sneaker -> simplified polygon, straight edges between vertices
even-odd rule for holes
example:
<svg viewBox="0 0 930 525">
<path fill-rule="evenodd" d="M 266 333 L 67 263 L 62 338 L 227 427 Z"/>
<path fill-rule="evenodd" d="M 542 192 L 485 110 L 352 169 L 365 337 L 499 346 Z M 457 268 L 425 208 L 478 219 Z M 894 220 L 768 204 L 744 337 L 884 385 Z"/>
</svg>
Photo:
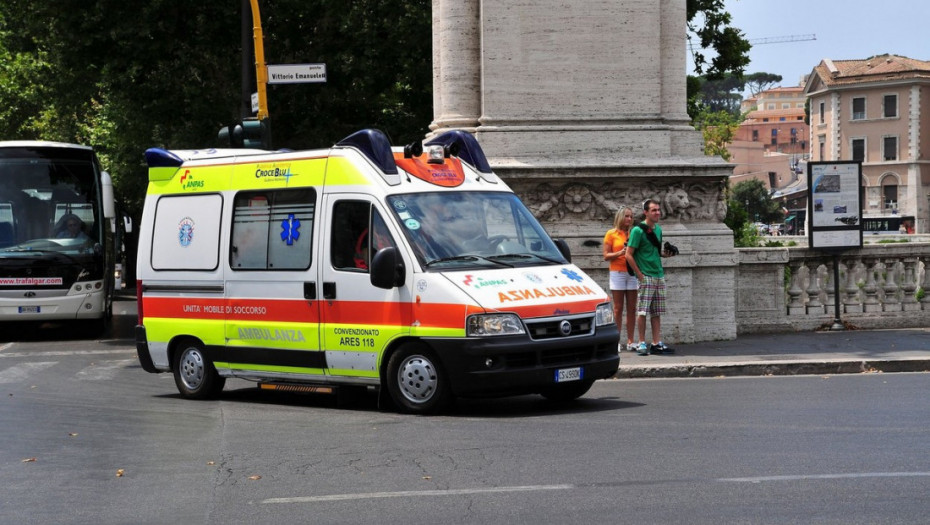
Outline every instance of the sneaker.
<svg viewBox="0 0 930 525">
<path fill-rule="evenodd" d="M 641 342 L 639 344 L 636 348 L 637 354 L 641 356 L 645 356 L 649 355 L 649 346 L 648 348 L 645 342 Z"/>
<path fill-rule="evenodd" d="M 663 353 L 663 348 L 661 345 L 660 347 L 661 343 L 651 344 L 649 349 L 650 353 L 660 355 Z"/>
<path fill-rule="evenodd" d="M 634 343 L 629 343 L 626 345 L 626 349 L 631 352 L 636 352 L 638 349 L 638 345 L 637 345 Z"/>
<path fill-rule="evenodd" d="M 666 354 L 671 354 L 675 353 L 674 349 L 670 347 L 669 347 L 664 343 L 660 341 L 660 342 L 653 346 L 659 348 L 661 353 Z"/>
</svg>

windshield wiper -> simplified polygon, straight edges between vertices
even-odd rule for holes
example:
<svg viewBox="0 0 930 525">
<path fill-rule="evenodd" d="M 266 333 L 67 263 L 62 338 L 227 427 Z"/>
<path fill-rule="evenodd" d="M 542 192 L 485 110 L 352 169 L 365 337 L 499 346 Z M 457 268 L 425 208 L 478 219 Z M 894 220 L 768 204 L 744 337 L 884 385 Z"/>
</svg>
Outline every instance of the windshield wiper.
<svg viewBox="0 0 930 525">
<path fill-rule="evenodd" d="M 492 256 L 488 257 L 498 263 L 497 259 L 506 258 L 520 259 L 537 258 L 551 263 L 558 264 L 565 264 L 565 262 L 554 259 L 553 258 L 537 254 L 529 253 L 513 253 L 511 254 L 505 254 Z"/>
<path fill-rule="evenodd" d="M 500 261 L 494 260 L 490 258 L 476 255 L 460 255 L 458 256 L 444 257 L 427 262 L 424 266 L 429 267 L 437 263 L 464 261 L 485 261 L 494 264 L 511 268 L 513 268 L 513 265 Z"/>
</svg>

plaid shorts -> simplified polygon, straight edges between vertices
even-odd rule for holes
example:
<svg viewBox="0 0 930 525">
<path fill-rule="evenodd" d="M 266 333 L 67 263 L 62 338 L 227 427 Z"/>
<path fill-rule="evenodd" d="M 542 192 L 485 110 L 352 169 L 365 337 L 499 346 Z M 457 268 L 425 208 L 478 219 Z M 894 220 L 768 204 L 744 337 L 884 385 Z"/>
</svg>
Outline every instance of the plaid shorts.
<svg viewBox="0 0 930 525">
<path fill-rule="evenodd" d="M 644 275 L 644 279 L 639 284 L 636 313 L 640 316 L 660 316 L 665 313 L 666 291 L 665 278 L 657 278 Z"/>
</svg>

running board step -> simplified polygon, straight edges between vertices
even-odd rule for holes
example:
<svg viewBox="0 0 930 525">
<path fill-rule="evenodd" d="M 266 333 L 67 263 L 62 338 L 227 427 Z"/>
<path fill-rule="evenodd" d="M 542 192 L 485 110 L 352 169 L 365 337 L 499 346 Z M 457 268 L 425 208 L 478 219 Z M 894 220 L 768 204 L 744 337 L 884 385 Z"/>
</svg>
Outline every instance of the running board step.
<svg viewBox="0 0 930 525">
<path fill-rule="evenodd" d="M 261 390 L 271 390 L 285 392 L 323 394 L 332 394 L 336 391 L 335 387 L 329 386 L 320 386 L 299 384 L 287 383 L 259 383 L 258 385 Z"/>
</svg>

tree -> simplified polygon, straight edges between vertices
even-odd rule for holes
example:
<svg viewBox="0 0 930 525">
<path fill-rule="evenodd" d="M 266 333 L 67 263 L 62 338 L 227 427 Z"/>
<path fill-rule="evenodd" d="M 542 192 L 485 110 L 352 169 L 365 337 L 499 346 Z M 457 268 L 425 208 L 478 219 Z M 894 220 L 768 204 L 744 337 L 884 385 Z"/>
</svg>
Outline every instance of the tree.
<svg viewBox="0 0 930 525">
<path fill-rule="evenodd" d="M 716 111 L 702 110 L 694 120 L 693 124 L 697 130 L 701 131 L 705 146 L 704 151 L 705 155 L 721 157 L 729 162 L 731 156 L 727 147 L 732 142 L 740 123 L 743 119 L 741 115 L 734 117 L 732 113 L 724 110 Z"/>
<path fill-rule="evenodd" d="M 760 93 L 768 89 L 777 83 L 782 81 L 782 76 L 776 74 L 761 72 L 757 72 L 744 76 L 744 81 L 745 87 L 749 89 L 751 96 L 755 97 Z"/>
<path fill-rule="evenodd" d="M 748 216 L 748 219 L 754 222 L 770 223 L 783 221 L 784 217 L 780 204 L 771 199 L 769 192 L 763 182 L 757 179 L 750 179 L 738 183 L 733 186 L 730 195 L 730 204 L 734 202 L 738 205 L 742 205 Z"/>
<path fill-rule="evenodd" d="M 689 42 L 696 72 L 710 79 L 717 79 L 729 72 L 738 77 L 742 76 L 745 68 L 750 62 L 748 55 L 751 45 L 741 30 L 731 26 L 731 16 L 724 8 L 724 0 L 687 0 L 687 28 L 689 32 Z M 710 60 L 704 52 L 709 49 L 715 53 Z M 694 46 L 690 35 L 695 35 L 699 46 Z"/>
</svg>

